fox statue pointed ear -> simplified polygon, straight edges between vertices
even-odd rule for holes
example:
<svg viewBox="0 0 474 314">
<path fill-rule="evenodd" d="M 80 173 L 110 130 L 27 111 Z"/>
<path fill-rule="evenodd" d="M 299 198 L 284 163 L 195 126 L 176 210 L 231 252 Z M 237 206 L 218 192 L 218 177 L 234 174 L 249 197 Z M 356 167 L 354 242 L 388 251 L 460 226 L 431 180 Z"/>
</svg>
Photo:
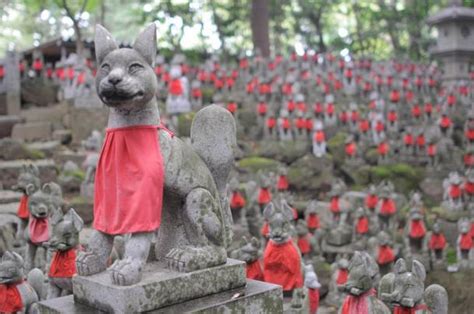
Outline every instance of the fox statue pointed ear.
<svg viewBox="0 0 474 314">
<path fill-rule="evenodd" d="M 156 24 L 152 23 L 143 31 L 139 34 L 132 48 L 137 51 L 150 65 L 150 66 L 154 66 L 155 59 L 157 51 L 156 28 Z"/>
<path fill-rule="evenodd" d="M 112 51 L 118 49 L 118 46 L 114 39 L 108 30 L 98 23 L 96 26 L 94 43 L 95 47 L 95 51 L 97 62 L 100 66 L 106 56 Z"/>
</svg>

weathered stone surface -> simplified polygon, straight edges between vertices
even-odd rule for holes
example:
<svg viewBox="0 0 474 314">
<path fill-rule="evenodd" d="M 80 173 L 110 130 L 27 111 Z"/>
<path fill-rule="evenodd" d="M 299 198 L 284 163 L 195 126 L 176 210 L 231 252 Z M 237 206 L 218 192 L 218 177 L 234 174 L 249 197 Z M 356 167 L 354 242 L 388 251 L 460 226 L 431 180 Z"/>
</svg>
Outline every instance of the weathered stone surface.
<svg viewBox="0 0 474 314">
<path fill-rule="evenodd" d="M 53 140 L 58 141 L 62 144 L 65 145 L 69 144 L 72 140 L 72 131 L 68 129 L 64 129 L 62 130 L 54 130 L 52 136 Z"/>
<path fill-rule="evenodd" d="M 43 156 L 43 154 L 33 150 L 29 149 L 22 141 L 9 138 L 5 138 L 0 140 L 0 159 L 6 160 L 25 159 L 36 159 L 39 155 Z"/>
<path fill-rule="evenodd" d="M 55 124 L 62 123 L 64 117 L 68 112 L 68 104 L 64 102 L 42 108 L 40 107 L 34 107 L 27 109 L 22 110 L 20 116 L 27 122 L 49 122 Z"/>
<path fill-rule="evenodd" d="M 52 130 L 52 124 L 49 122 L 30 122 L 22 124 L 17 124 L 13 127 L 12 134 L 12 138 L 17 139 L 22 139 L 28 141 L 43 139 L 47 139 L 50 138 Z"/>
<path fill-rule="evenodd" d="M 72 200 L 69 202 L 70 207 L 74 208 L 76 211 L 86 224 L 91 223 L 93 220 L 93 203 L 89 200 L 85 199 L 81 197 L 77 197 Z"/>
<path fill-rule="evenodd" d="M 54 157 L 56 163 L 63 164 L 69 160 L 75 163 L 80 166 L 81 166 L 84 161 L 86 158 L 86 153 L 84 152 L 76 152 L 68 150 L 58 152 Z"/>
<path fill-rule="evenodd" d="M 42 159 L 40 160 L 22 160 L 4 161 L 0 161 L 0 177 L 1 183 L 5 189 L 11 188 L 16 182 L 18 176 L 24 164 L 30 163 L 37 166 L 40 172 L 40 176 L 41 182 L 46 182 L 55 181 L 57 176 L 57 169 L 55 164 L 53 160 L 49 159 Z"/>
<path fill-rule="evenodd" d="M 245 263 L 240 261 L 228 259 L 226 264 L 189 273 L 181 273 L 169 270 L 159 263 L 147 264 L 143 272 L 143 280 L 137 284 L 130 286 L 119 286 L 112 284 L 110 273 L 105 272 L 87 277 L 78 276 L 73 279 L 73 285 L 75 301 L 107 311 L 118 313 L 127 313 L 148 311 L 212 294 L 221 292 L 245 286 L 246 278 Z"/>
<path fill-rule="evenodd" d="M 49 104 L 56 102 L 57 98 L 58 90 L 59 86 L 53 83 L 48 80 L 35 79 L 33 80 L 23 80 L 21 88 L 21 95 L 22 99 L 28 103 L 32 103 L 41 106 L 46 106 Z"/>
<path fill-rule="evenodd" d="M 6 116 L 0 116 L 0 138 L 8 137 L 11 136 L 14 125 L 22 121 L 22 120 L 19 116 L 15 115 L 10 115 Z"/>
<path fill-rule="evenodd" d="M 47 141 L 45 142 L 35 142 L 27 145 L 28 149 L 30 150 L 39 151 L 43 152 L 45 156 L 49 158 L 53 156 L 54 152 L 58 150 L 61 146 L 61 143 L 58 141 Z"/>
<path fill-rule="evenodd" d="M 9 190 L 0 190 L 0 204 L 6 204 L 8 203 L 19 202 L 19 201 L 23 194 L 20 192 L 13 191 Z"/>
<path fill-rule="evenodd" d="M 16 215 L 18 207 L 18 202 L 9 202 L 11 203 L 6 203 L 0 204 L 0 214 L 7 214 Z"/>
<path fill-rule="evenodd" d="M 282 313 L 283 309 L 282 296 L 282 290 L 279 286 L 258 281 L 248 280 L 246 287 L 239 288 L 173 305 L 148 312 L 153 314 L 164 313 L 266 313 L 270 314 L 277 313 Z M 48 314 L 53 314 L 66 313 L 70 314 L 89 313 L 94 314 L 103 312 L 80 303 L 74 303 L 73 295 L 44 301 L 39 304 L 41 313 Z"/>
<path fill-rule="evenodd" d="M 72 131 L 72 137 L 73 143 L 79 143 L 90 135 L 93 130 L 100 130 L 104 129 L 107 123 L 108 109 L 104 107 L 105 108 L 76 108 L 74 107 L 70 109 L 70 116 L 74 117 L 69 120 L 70 126 L 69 126 Z"/>
<path fill-rule="evenodd" d="M 289 164 L 304 156 L 306 153 L 310 152 L 310 147 L 309 142 L 305 141 L 263 141 L 260 146 L 257 150 L 257 154 L 263 157 L 273 159 Z"/>
<path fill-rule="evenodd" d="M 332 159 L 327 156 L 322 158 L 318 158 L 311 154 L 307 154 L 292 164 L 289 168 L 288 176 L 290 184 L 296 189 L 302 191 L 304 190 L 309 191 L 329 191 L 333 178 L 332 170 L 333 166 Z"/>
</svg>

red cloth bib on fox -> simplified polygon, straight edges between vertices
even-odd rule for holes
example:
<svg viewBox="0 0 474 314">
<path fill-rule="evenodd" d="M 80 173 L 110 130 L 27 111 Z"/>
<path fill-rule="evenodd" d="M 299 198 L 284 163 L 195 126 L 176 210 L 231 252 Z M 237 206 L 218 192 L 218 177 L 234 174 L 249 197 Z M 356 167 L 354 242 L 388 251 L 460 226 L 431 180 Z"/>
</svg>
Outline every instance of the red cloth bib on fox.
<svg viewBox="0 0 474 314">
<path fill-rule="evenodd" d="M 303 278 L 301 270 L 301 259 L 298 250 L 291 239 L 284 244 L 277 244 L 271 240 L 268 243 L 264 253 L 264 281 L 267 282 L 277 284 L 282 286 L 284 291 L 292 290 L 303 286 Z"/>
<path fill-rule="evenodd" d="M 60 278 L 69 278 L 73 277 L 76 273 L 76 266 L 75 262 L 76 258 L 76 251 L 75 247 L 65 251 L 56 251 L 53 258 L 48 275 L 49 277 Z"/>
<path fill-rule="evenodd" d="M 367 297 L 375 295 L 375 291 L 373 288 L 358 296 L 350 295 L 350 294 L 345 297 L 340 313 L 343 314 L 359 314 L 368 313 L 368 309 Z"/>
<path fill-rule="evenodd" d="M 246 264 L 246 278 L 250 279 L 255 280 L 263 281 L 263 273 L 261 265 L 259 260 L 256 260 L 252 262 Z"/>
<path fill-rule="evenodd" d="M 12 313 L 19 312 L 23 310 L 23 302 L 19 291 L 17 287 L 23 281 L 11 284 L 0 284 L 0 313 Z"/>
<path fill-rule="evenodd" d="M 26 219 L 29 217 L 28 202 L 28 195 L 23 195 L 20 200 L 19 206 L 17 211 L 17 215 L 19 218 Z"/>
<path fill-rule="evenodd" d="M 94 207 L 94 221 L 93 225 L 96 230 L 112 235 L 129 233 L 154 231 L 159 228 L 161 221 L 161 215 L 164 181 L 164 165 L 159 143 L 158 126 L 136 125 L 136 126 L 108 129 L 96 171 Z"/>
<path fill-rule="evenodd" d="M 49 240 L 49 223 L 48 218 L 37 218 L 30 215 L 29 224 L 28 229 L 29 227 L 29 233 L 30 241 L 33 243 L 37 244 L 45 242 Z"/>
</svg>

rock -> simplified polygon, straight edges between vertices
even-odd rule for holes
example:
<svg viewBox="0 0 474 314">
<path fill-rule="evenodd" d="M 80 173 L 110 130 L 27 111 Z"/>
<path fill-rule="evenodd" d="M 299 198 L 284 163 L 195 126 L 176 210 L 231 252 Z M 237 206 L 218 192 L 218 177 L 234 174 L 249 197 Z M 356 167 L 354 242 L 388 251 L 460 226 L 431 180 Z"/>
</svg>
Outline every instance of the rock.
<svg viewBox="0 0 474 314">
<path fill-rule="evenodd" d="M 16 232 L 16 228 L 19 223 L 19 219 L 14 215 L 10 215 L 0 214 L 0 257 L 7 251 L 11 251 L 13 247 L 13 244 L 15 240 Z"/>
<path fill-rule="evenodd" d="M 12 135 L 12 130 L 15 124 L 22 122 L 22 120 L 19 116 L 13 115 L 0 115 L 0 138 L 8 137 Z"/>
<path fill-rule="evenodd" d="M 30 148 L 22 142 L 22 141 L 10 138 L 5 138 L 0 140 L 0 159 L 6 160 L 27 159 L 39 159 L 44 158 L 44 154 L 40 151 Z"/>
<path fill-rule="evenodd" d="M 337 165 L 341 165 L 344 163 L 345 157 L 345 142 L 347 135 L 346 133 L 340 132 L 333 137 L 328 140 L 327 145 L 329 153 L 333 156 L 334 163 Z"/>
<path fill-rule="evenodd" d="M 332 175 L 333 166 L 332 159 L 328 156 L 318 158 L 311 154 L 307 154 L 289 166 L 288 177 L 291 186 L 297 190 L 302 191 L 318 192 L 323 191 L 329 191 L 333 180 L 333 173 Z"/>
<path fill-rule="evenodd" d="M 266 171 L 272 171 L 276 172 L 281 165 L 282 167 L 281 163 L 275 160 L 266 158 L 258 157 L 249 157 L 240 160 L 237 164 L 237 167 L 244 172 L 256 174 L 259 170 Z"/>
<path fill-rule="evenodd" d="M 27 122 L 29 123 L 17 124 L 13 127 L 12 134 L 12 138 L 17 139 L 21 139 L 27 141 L 37 140 L 44 139 L 48 139 L 51 137 L 52 129 L 52 124 L 49 122 Z"/>
<path fill-rule="evenodd" d="M 70 144 L 72 140 L 72 134 L 71 130 L 65 129 L 63 130 L 54 130 L 52 136 L 53 140 L 59 141 L 61 144 L 66 145 Z"/>
<path fill-rule="evenodd" d="M 55 152 L 56 151 L 61 147 L 61 143 L 58 141 L 48 141 L 44 142 L 36 142 L 29 144 L 27 144 L 27 148 L 31 151 L 38 151 L 42 152 L 45 156 L 49 158 L 52 157 Z"/>
<path fill-rule="evenodd" d="M 55 84 L 49 80 L 35 79 L 29 80 L 22 80 L 21 87 L 21 96 L 23 101 L 41 106 L 46 106 L 53 103 L 57 102 L 57 97 L 59 86 Z"/>
<path fill-rule="evenodd" d="M 434 204 L 439 204 L 443 199 L 443 180 L 438 178 L 430 177 L 426 177 L 420 184 L 420 186 L 421 190 L 426 197 L 424 199 Z"/>
<path fill-rule="evenodd" d="M 191 125 L 194 118 L 195 113 L 193 112 L 183 114 L 179 115 L 178 120 L 178 124 L 177 131 L 179 136 L 182 137 L 189 137 L 190 135 Z"/>
<path fill-rule="evenodd" d="M 17 178 L 24 164 L 32 163 L 37 166 L 40 172 L 40 176 L 41 182 L 46 182 L 55 181 L 57 176 L 57 169 L 55 164 L 53 160 L 49 159 L 43 159 L 39 160 L 22 160 L 4 161 L 0 161 L 0 181 L 4 188 L 10 188 L 16 184 Z"/>
<path fill-rule="evenodd" d="M 70 207 L 74 208 L 79 216 L 82 218 L 85 224 L 91 223 L 93 220 L 93 203 L 89 200 L 82 197 L 76 197 L 69 202 Z"/>
<path fill-rule="evenodd" d="M 298 159 L 302 157 L 310 151 L 311 147 L 308 141 L 262 141 L 260 147 L 258 147 L 255 153 L 260 156 L 272 159 L 274 159 L 287 164 L 290 164 Z"/>
<path fill-rule="evenodd" d="M 22 197 L 23 193 L 9 190 L 0 190 L 0 204 L 5 204 L 10 203 L 19 202 L 21 197 Z"/>
<path fill-rule="evenodd" d="M 401 193 L 408 195 L 411 191 L 419 189 L 419 185 L 424 177 L 424 171 L 422 168 L 410 166 L 410 165 L 402 163 L 398 163 L 394 164 L 390 164 L 377 166 L 371 168 L 371 177 L 374 182 L 379 182 L 385 180 L 391 181 L 394 185 L 396 190 Z"/>
</svg>

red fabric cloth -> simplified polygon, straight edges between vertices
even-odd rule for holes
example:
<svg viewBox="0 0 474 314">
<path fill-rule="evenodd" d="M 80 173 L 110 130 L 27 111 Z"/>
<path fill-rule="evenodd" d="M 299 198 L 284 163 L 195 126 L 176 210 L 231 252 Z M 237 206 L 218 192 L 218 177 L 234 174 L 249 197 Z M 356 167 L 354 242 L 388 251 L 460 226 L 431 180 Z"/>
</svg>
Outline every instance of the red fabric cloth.
<svg viewBox="0 0 474 314">
<path fill-rule="evenodd" d="M 465 133 L 465 136 L 468 140 L 472 140 L 470 141 L 474 140 L 474 129 L 467 129 Z"/>
<path fill-rule="evenodd" d="M 365 234 L 368 232 L 369 228 L 369 222 L 367 217 L 363 216 L 358 219 L 356 227 L 356 232 L 359 234 Z"/>
<path fill-rule="evenodd" d="M 282 286 L 284 291 L 289 291 L 303 286 L 303 278 L 301 268 L 301 258 L 297 249 L 292 240 L 290 240 L 282 244 L 277 244 L 271 240 L 268 243 L 264 253 L 264 280 L 267 282 L 277 284 Z"/>
<path fill-rule="evenodd" d="M 0 313 L 14 313 L 19 312 L 23 310 L 23 301 L 17 286 L 23 282 L 23 281 L 15 283 L 9 284 L 0 284 Z"/>
<path fill-rule="evenodd" d="M 263 275 L 263 271 L 259 260 L 256 260 L 252 262 L 246 264 L 246 278 L 250 279 L 255 280 L 263 281 L 264 276 Z"/>
<path fill-rule="evenodd" d="M 339 213 L 340 211 L 339 202 L 339 198 L 336 196 L 331 198 L 330 207 L 331 212 L 335 213 Z"/>
<path fill-rule="evenodd" d="M 304 118 L 297 118 L 295 124 L 297 129 L 301 130 L 306 128 L 306 122 Z"/>
<path fill-rule="evenodd" d="M 412 308 L 400 306 L 398 305 L 394 306 L 393 310 L 393 314 L 416 314 L 416 312 L 422 310 L 426 310 L 428 309 L 426 305 L 425 304 L 421 304 L 413 307 Z"/>
<path fill-rule="evenodd" d="M 449 96 L 448 94 L 447 101 L 448 105 L 451 106 L 455 104 L 457 100 L 455 95 L 450 94 Z"/>
<path fill-rule="evenodd" d="M 406 146 L 410 145 L 410 146 L 414 144 L 414 142 L 413 135 L 411 134 L 405 134 L 404 138 L 404 142 Z"/>
<path fill-rule="evenodd" d="M 398 90 L 392 90 L 390 94 L 390 101 L 396 103 L 400 100 L 400 94 Z"/>
<path fill-rule="evenodd" d="M 339 268 L 338 271 L 336 279 L 336 283 L 339 285 L 342 285 L 346 283 L 348 278 L 348 269 L 343 268 Z"/>
<path fill-rule="evenodd" d="M 456 199 L 460 197 L 462 192 L 461 189 L 460 185 L 456 185 L 452 184 L 450 187 L 449 194 L 451 198 Z"/>
<path fill-rule="evenodd" d="M 416 239 L 424 237 L 426 233 L 426 229 L 422 220 L 411 220 L 410 227 L 409 237 Z"/>
<path fill-rule="evenodd" d="M 365 206 L 369 209 L 374 209 L 376 206 L 378 202 L 378 198 L 377 195 L 373 194 L 374 195 L 368 194 L 365 199 Z"/>
<path fill-rule="evenodd" d="M 436 145 L 434 144 L 429 144 L 427 148 L 427 152 L 428 156 L 431 156 L 432 157 L 436 155 Z"/>
<path fill-rule="evenodd" d="M 307 118 L 305 124 L 305 126 L 308 132 L 312 131 L 313 129 L 313 120 L 311 118 Z"/>
<path fill-rule="evenodd" d="M 469 153 L 466 153 L 463 158 L 465 166 L 474 166 L 474 155 Z"/>
<path fill-rule="evenodd" d="M 385 155 L 388 153 L 389 147 L 388 143 L 384 142 L 383 142 L 379 144 L 377 150 L 379 154 L 380 155 L 384 156 Z"/>
<path fill-rule="evenodd" d="M 357 148 L 355 143 L 352 142 L 345 145 L 345 149 L 346 155 L 350 156 L 354 156 L 356 153 Z"/>
<path fill-rule="evenodd" d="M 316 213 L 312 213 L 308 215 L 306 219 L 307 225 L 308 228 L 313 229 L 318 229 L 320 226 L 320 222 L 319 217 Z"/>
<path fill-rule="evenodd" d="M 469 250 L 472 248 L 473 242 L 472 238 L 470 233 L 460 234 L 461 238 L 459 244 L 460 248 L 463 250 Z"/>
<path fill-rule="evenodd" d="M 320 294 L 319 289 L 308 288 L 309 304 L 309 314 L 316 314 L 318 309 L 319 305 Z"/>
<path fill-rule="evenodd" d="M 396 211 L 396 207 L 395 202 L 391 199 L 383 199 L 380 208 L 380 214 L 385 215 L 393 215 Z"/>
<path fill-rule="evenodd" d="M 417 144 L 420 148 L 421 147 L 425 146 L 425 139 L 424 134 L 423 136 L 422 134 L 418 136 L 417 139 Z"/>
<path fill-rule="evenodd" d="M 325 136 L 324 131 L 316 131 L 314 135 L 314 139 L 317 143 L 321 143 L 325 141 Z"/>
<path fill-rule="evenodd" d="M 50 268 L 48 275 L 49 277 L 58 278 L 69 278 L 73 277 L 76 273 L 76 266 L 75 262 L 76 258 L 76 251 L 75 247 L 65 251 L 56 251 L 53 258 L 51 263 Z"/>
<path fill-rule="evenodd" d="M 289 100 L 287 103 L 287 109 L 290 113 L 294 111 L 296 107 L 296 105 L 293 101 Z"/>
<path fill-rule="evenodd" d="M 378 252 L 377 261 L 379 265 L 384 265 L 393 262 L 395 258 L 392 248 L 386 245 L 381 245 L 380 247 L 379 245 Z"/>
<path fill-rule="evenodd" d="M 363 133 L 367 132 L 369 129 L 369 121 L 366 119 L 362 119 L 364 120 L 360 120 L 359 125 L 359 130 Z"/>
<path fill-rule="evenodd" d="M 230 205 L 231 208 L 234 209 L 242 208 L 245 206 L 246 202 L 245 200 L 239 191 L 234 191 L 232 194 Z"/>
<path fill-rule="evenodd" d="M 260 231 L 261 235 L 265 237 L 265 238 L 268 237 L 269 233 L 269 224 L 266 222 L 265 221 Z"/>
<path fill-rule="evenodd" d="M 429 244 L 428 244 L 430 249 L 434 250 L 439 249 L 444 249 L 446 245 L 446 240 L 444 235 L 440 233 L 440 234 L 433 233 L 430 238 Z"/>
<path fill-rule="evenodd" d="M 387 117 L 390 122 L 394 122 L 398 120 L 398 117 L 396 112 L 394 111 L 390 111 L 387 116 Z"/>
<path fill-rule="evenodd" d="M 183 88 L 180 79 L 174 79 L 169 83 L 169 87 L 168 90 L 171 95 L 178 96 L 183 94 Z"/>
<path fill-rule="evenodd" d="M 257 110 L 258 114 L 262 116 L 266 114 L 267 112 L 267 104 L 263 102 L 259 102 L 257 106 Z"/>
<path fill-rule="evenodd" d="M 470 182 L 468 181 L 464 183 L 464 187 L 463 188 L 466 194 L 470 195 L 474 195 L 474 182 Z"/>
<path fill-rule="evenodd" d="M 228 103 L 227 106 L 228 111 L 232 113 L 233 114 L 237 111 L 238 107 L 236 103 L 234 102 L 230 102 L 232 103 Z"/>
<path fill-rule="evenodd" d="M 202 92 L 200 88 L 193 88 L 191 93 L 193 98 L 202 98 Z"/>
<path fill-rule="evenodd" d="M 0 78 L 3 78 L 5 74 L 5 71 L 3 65 L 0 65 Z"/>
<path fill-rule="evenodd" d="M 375 127 L 376 131 L 380 133 L 380 132 L 384 131 L 385 127 L 382 121 L 377 121 L 376 125 Z"/>
<path fill-rule="evenodd" d="M 289 186 L 289 182 L 288 181 L 287 176 L 283 175 L 280 175 L 278 179 L 277 185 L 277 189 L 281 191 L 286 190 L 288 190 Z"/>
<path fill-rule="evenodd" d="M 451 125 L 452 124 L 450 118 L 446 116 L 445 116 L 441 118 L 440 125 L 443 129 L 449 128 Z"/>
<path fill-rule="evenodd" d="M 29 217 L 30 213 L 29 214 L 28 203 L 28 195 L 25 195 L 25 194 L 21 197 L 19 205 L 17 212 L 17 215 L 19 218 L 26 219 Z"/>
<path fill-rule="evenodd" d="M 262 205 L 267 204 L 272 200 L 272 196 L 270 191 L 269 188 L 260 188 L 258 198 L 258 204 Z"/>
<path fill-rule="evenodd" d="M 136 126 L 108 129 L 96 171 L 94 206 L 94 221 L 93 225 L 95 229 L 110 235 L 119 234 L 154 231 L 160 227 L 164 180 L 164 164 L 159 143 L 158 126 L 136 125 Z"/>
<path fill-rule="evenodd" d="M 303 112 L 303 113 L 307 111 L 307 108 L 306 103 L 302 102 L 298 102 L 296 105 L 297 109 L 301 112 Z"/>
<path fill-rule="evenodd" d="M 271 117 L 269 118 L 268 118 L 266 122 L 267 126 L 267 128 L 273 129 L 276 125 L 276 119 Z"/>
<path fill-rule="evenodd" d="M 29 235 L 31 243 L 40 244 L 49 240 L 49 223 L 48 218 L 37 218 L 31 215 L 30 214 L 29 223 Z"/>
<path fill-rule="evenodd" d="M 33 63 L 33 69 L 36 71 L 41 71 L 43 68 L 43 64 L 40 59 L 35 59 Z"/>
<path fill-rule="evenodd" d="M 311 245 L 307 235 L 306 236 L 300 237 L 298 237 L 297 244 L 302 254 L 306 254 L 310 252 L 311 252 Z"/>
<path fill-rule="evenodd" d="M 413 117 L 417 118 L 421 116 L 421 108 L 417 105 L 416 105 L 412 108 L 411 112 Z"/>
<path fill-rule="evenodd" d="M 343 303 L 340 314 L 369 314 L 368 310 L 367 297 L 375 295 L 375 291 L 373 288 L 359 296 L 355 296 L 350 294 L 346 296 Z"/>
</svg>

